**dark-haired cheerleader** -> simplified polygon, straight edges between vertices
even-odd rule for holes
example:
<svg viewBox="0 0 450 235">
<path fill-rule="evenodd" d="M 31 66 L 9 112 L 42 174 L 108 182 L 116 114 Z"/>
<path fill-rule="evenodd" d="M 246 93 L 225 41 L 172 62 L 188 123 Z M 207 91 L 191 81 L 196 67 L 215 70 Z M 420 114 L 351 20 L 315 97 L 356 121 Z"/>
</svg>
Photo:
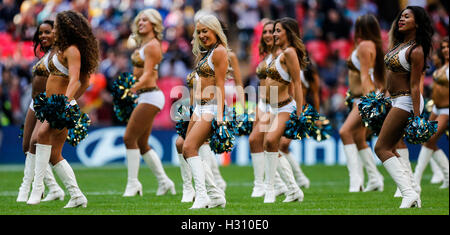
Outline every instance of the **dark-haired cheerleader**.
<svg viewBox="0 0 450 235">
<path fill-rule="evenodd" d="M 449 164 L 448 159 L 443 150 L 437 146 L 437 142 L 448 127 L 449 117 L 449 38 L 445 37 L 440 44 L 440 49 L 445 61 L 442 67 L 438 68 L 433 74 L 432 100 L 434 101 L 434 104 L 430 119 L 438 121 L 438 128 L 437 133 L 432 136 L 422 147 L 420 152 L 414 174 L 415 179 L 417 184 L 420 184 L 423 172 L 431 158 L 432 157 L 442 171 L 443 175 L 443 183 L 440 188 L 449 188 Z"/>
<path fill-rule="evenodd" d="M 264 137 L 268 130 L 270 115 L 269 111 L 270 109 L 269 102 L 266 98 L 266 80 L 267 76 L 266 69 L 279 52 L 279 47 L 275 45 L 273 34 L 274 21 L 266 19 L 263 19 L 263 31 L 261 37 L 259 48 L 260 56 L 263 56 L 263 60 L 259 64 L 256 70 L 256 74 L 260 81 L 259 86 L 260 88 L 256 111 L 256 115 L 252 130 L 249 136 L 250 152 L 254 173 L 254 184 L 251 197 L 261 197 L 265 195 L 265 183 L 267 183 L 267 177 L 265 180 L 265 162 L 266 160 L 264 150 Z M 278 172 L 275 173 L 275 196 L 281 195 L 287 191 L 287 188 L 279 176 Z"/>
<path fill-rule="evenodd" d="M 32 71 L 33 75 L 32 86 L 32 98 L 45 91 L 47 79 L 49 75 L 48 66 L 48 59 L 55 38 L 53 30 L 55 21 L 47 20 L 39 24 L 33 38 L 35 53 L 36 57 L 41 52 L 45 53 L 34 66 Z M 25 118 L 23 140 L 23 150 L 26 155 L 24 174 L 23 180 L 18 192 L 17 202 L 26 202 L 34 176 L 34 170 L 36 154 L 37 132 L 42 124 L 43 123 L 36 119 L 33 104 L 33 102 L 31 102 Z M 41 201 L 49 201 L 58 199 L 63 200 L 65 195 L 64 191 L 59 186 L 55 179 L 50 165 L 48 165 L 44 177 L 44 182 L 49 189 L 47 196 Z"/>
<path fill-rule="evenodd" d="M 375 152 L 392 178 L 393 178 L 403 197 L 400 208 L 421 207 L 420 195 L 413 188 L 411 178 L 406 165 L 397 157 L 396 146 L 405 133 L 405 129 L 408 125 L 408 121 L 412 114 L 416 119 L 421 115 L 424 105 L 423 97 L 420 90 L 421 84 L 421 76 L 426 67 L 424 62 L 428 56 L 431 49 L 431 38 L 433 34 L 433 30 L 430 19 L 426 12 L 423 8 L 415 6 L 408 6 L 399 13 L 392 25 L 390 32 L 390 42 L 389 51 L 384 58 L 387 69 L 387 88 L 392 100 L 392 107 L 387 115 L 380 132 L 378 140 L 375 147 Z"/>
<path fill-rule="evenodd" d="M 275 174 L 278 172 L 288 188 L 284 202 L 303 201 L 304 195 L 302 191 L 298 186 L 293 175 L 290 164 L 286 158 L 279 154 L 279 145 L 281 137 L 283 136 L 286 128 L 286 123 L 290 118 L 291 113 L 295 111 L 298 117 L 302 112 L 303 96 L 300 75 L 301 69 L 306 67 L 306 50 L 300 36 L 297 20 L 286 17 L 275 21 L 273 34 L 274 38 L 274 43 L 282 50 L 272 61 L 267 68 L 266 88 L 266 99 L 270 100 L 270 129 L 266 134 L 264 139 L 265 161 L 265 171 L 267 179 L 267 187 L 265 192 L 264 203 L 274 203 L 276 199 L 275 186 Z M 289 88 L 292 85 L 294 97 L 290 96 Z M 275 88 L 277 95 L 274 95 L 273 88 Z"/>
<path fill-rule="evenodd" d="M 46 85 L 46 96 L 51 98 L 54 95 L 61 95 L 67 99 L 67 104 L 62 104 L 64 112 L 72 113 L 70 111 L 79 108 L 76 101 L 85 91 L 89 85 L 89 78 L 90 74 L 94 73 L 98 65 L 99 59 L 99 53 L 98 42 L 94 36 L 90 25 L 86 18 L 79 13 L 72 11 L 64 11 L 57 14 L 55 24 L 55 43 L 52 52 L 49 56 L 48 62 L 48 66 L 50 73 Z M 47 114 L 44 116 L 45 120 L 39 129 L 38 136 L 38 142 L 36 145 L 36 155 L 35 172 L 32 192 L 27 204 L 38 204 L 44 191 L 43 178 L 49 162 L 53 165 L 53 168 L 63 183 L 70 194 L 71 198 L 64 208 L 83 207 L 87 206 L 87 199 L 81 191 L 77 183 L 74 172 L 69 164 L 61 155 L 62 149 L 67 136 L 68 131 L 65 125 L 69 127 L 64 117 L 60 117 L 60 113 Z M 54 120 L 55 116 L 61 118 Z"/>
<path fill-rule="evenodd" d="M 383 191 L 384 185 L 382 176 L 377 169 L 372 152 L 366 141 L 366 135 L 367 129 L 364 125 L 358 109 L 361 96 L 366 95 L 372 92 L 378 92 L 384 89 L 384 75 L 383 54 L 380 27 L 376 18 L 372 15 L 363 15 L 358 18 L 355 25 L 355 34 L 354 38 L 355 44 L 355 49 L 348 60 L 348 65 L 349 89 L 353 99 L 353 107 L 341 128 L 339 132 L 344 148 L 349 176 L 349 192 L 370 191 L 378 190 Z M 364 175 L 363 166 L 366 170 L 369 178 L 366 188 L 364 190 Z"/>
</svg>

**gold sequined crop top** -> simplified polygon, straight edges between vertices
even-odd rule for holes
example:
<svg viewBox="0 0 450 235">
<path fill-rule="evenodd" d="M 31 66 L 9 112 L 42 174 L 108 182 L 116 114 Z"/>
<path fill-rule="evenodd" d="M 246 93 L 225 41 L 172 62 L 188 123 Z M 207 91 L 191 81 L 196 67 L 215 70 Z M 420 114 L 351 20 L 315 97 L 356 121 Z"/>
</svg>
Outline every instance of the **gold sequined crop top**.
<svg viewBox="0 0 450 235">
<path fill-rule="evenodd" d="M 48 65 L 48 58 L 50 54 L 50 51 L 49 51 L 33 66 L 32 70 L 32 74 L 33 76 L 37 76 L 48 77 L 50 73 L 49 74 Z"/>
<path fill-rule="evenodd" d="M 360 73 L 361 68 L 361 64 L 357 56 L 358 50 L 358 46 L 352 53 L 350 57 L 349 57 L 347 61 L 347 65 L 348 69 L 354 71 L 358 73 Z M 369 68 L 369 71 L 368 71 L 371 78 L 372 82 L 375 82 L 374 72 L 374 68 Z"/>
<path fill-rule="evenodd" d="M 59 61 L 58 57 L 58 53 L 56 53 L 52 55 L 48 62 L 48 66 L 50 75 L 52 75 L 64 77 L 68 77 L 69 73 L 66 65 L 64 65 Z"/>
<path fill-rule="evenodd" d="M 271 63 L 272 59 L 272 54 L 269 54 L 268 56 L 261 61 L 258 65 L 256 69 L 256 74 L 259 79 L 266 79 L 267 75 L 266 71 L 269 64 Z"/>
<path fill-rule="evenodd" d="M 273 60 L 271 62 L 268 66 L 266 72 L 268 77 L 272 79 L 282 83 L 286 85 L 289 85 L 291 81 L 291 78 L 288 72 L 285 71 L 281 65 L 280 60 L 280 54 Z"/>
<path fill-rule="evenodd" d="M 131 60 L 132 64 L 134 67 L 143 68 L 144 66 L 145 60 L 145 56 L 144 52 L 145 46 L 141 47 L 143 48 L 137 49 L 135 50 L 131 56 Z M 159 66 L 159 64 L 155 64 L 154 69 L 154 70 L 158 70 Z"/>
<path fill-rule="evenodd" d="M 407 73 L 411 71 L 410 65 L 406 58 L 406 52 L 411 46 L 415 44 L 415 40 L 412 40 L 407 43 L 403 45 L 399 44 L 396 45 L 385 55 L 384 60 L 386 67 L 393 72 L 402 72 Z"/>
<path fill-rule="evenodd" d="M 442 86 L 444 86 L 448 87 L 449 85 L 449 65 L 446 65 L 446 68 L 444 67 L 433 72 L 433 78 L 434 82 Z"/>
<path fill-rule="evenodd" d="M 215 76 L 214 65 L 212 62 L 212 55 L 214 51 L 214 49 L 213 49 L 205 55 L 198 63 L 197 67 L 195 69 L 196 73 L 201 77 L 213 77 Z"/>
</svg>

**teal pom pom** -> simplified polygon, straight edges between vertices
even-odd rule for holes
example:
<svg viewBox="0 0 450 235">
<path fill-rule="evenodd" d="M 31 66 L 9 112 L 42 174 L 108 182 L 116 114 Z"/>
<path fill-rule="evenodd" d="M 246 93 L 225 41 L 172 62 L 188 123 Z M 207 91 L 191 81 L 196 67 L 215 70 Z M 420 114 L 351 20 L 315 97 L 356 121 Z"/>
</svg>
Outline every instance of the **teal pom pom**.
<svg viewBox="0 0 450 235">
<path fill-rule="evenodd" d="M 47 105 L 47 100 L 46 93 L 44 92 L 37 95 L 33 98 L 33 107 L 35 111 L 35 114 L 36 118 L 42 122 L 46 121 L 45 120 L 45 114 L 46 116 L 48 106 Z"/>
<path fill-rule="evenodd" d="M 225 125 L 217 125 L 217 123 L 216 119 L 212 119 L 212 134 L 209 140 L 209 144 L 211 149 L 214 153 L 219 154 L 226 152 L 231 152 L 234 145 L 235 139 L 234 132 L 233 130 L 229 130 L 227 126 L 233 124 L 227 123 L 229 121 L 225 121 Z"/>
<path fill-rule="evenodd" d="M 253 124 L 255 120 L 255 114 L 253 113 L 249 113 L 245 112 L 237 117 L 236 128 L 235 126 L 236 131 L 236 135 L 241 136 L 246 136 L 250 135 L 251 132 L 253 127 Z"/>
<path fill-rule="evenodd" d="M 136 83 L 136 79 L 133 74 L 129 73 L 123 73 L 114 81 L 111 94 L 113 98 L 113 109 L 116 116 L 119 121 L 124 122 L 128 122 L 132 112 L 137 105 L 136 103 L 137 99 L 137 95 L 133 94 L 130 90 L 132 86 Z"/>
<path fill-rule="evenodd" d="M 74 128 L 69 129 L 68 134 L 66 141 L 67 142 L 73 146 L 78 146 L 79 142 L 86 138 L 88 135 L 88 127 L 90 126 L 91 122 L 90 118 L 89 117 L 86 113 L 82 113 Z"/>
<path fill-rule="evenodd" d="M 408 120 L 408 124 L 405 130 L 405 139 L 408 143 L 415 144 L 421 144 L 427 142 L 437 131 L 438 124 L 437 121 L 431 121 L 427 120 L 422 116 L 411 116 Z"/>
<path fill-rule="evenodd" d="M 50 97 L 46 97 L 45 93 L 41 93 L 34 98 L 35 115 L 41 122 L 46 121 L 48 122 L 51 128 L 62 130 L 62 129 L 67 128 L 69 129 L 74 127 L 80 117 L 81 113 L 79 106 L 77 104 L 73 105 L 70 105 L 66 96 L 61 94 L 54 94 Z"/>
<path fill-rule="evenodd" d="M 192 106 L 188 106 L 182 105 L 178 108 L 176 118 L 179 119 L 176 124 L 175 126 L 177 134 L 183 138 L 184 139 L 185 139 L 190 119 L 193 113 L 193 108 Z"/>
<path fill-rule="evenodd" d="M 384 121 L 389 111 L 392 106 L 390 97 L 384 97 L 384 93 L 380 93 L 376 94 L 374 91 L 364 96 L 361 97 L 361 102 L 358 106 L 359 111 L 363 122 L 365 126 L 369 128 L 373 131 L 375 135 L 378 135 L 380 131 Z"/>
<path fill-rule="evenodd" d="M 300 140 L 305 138 L 309 138 L 314 132 L 316 128 L 314 123 L 319 119 L 319 115 L 317 111 L 310 105 L 306 105 L 303 107 L 303 111 L 300 116 L 297 116 L 295 109 L 290 115 L 290 119 L 286 123 L 286 127 L 283 135 L 290 139 L 296 139 Z"/>
<path fill-rule="evenodd" d="M 325 117 L 327 116 L 321 115 L 319 117 L 319 121 L 321 122 L 321 126 L 314 125 L 314 130 L 311 134 L 311 137 L 317 141 L 319 141 L 319 142 L 330 138 L 333 132 L 333 129 L 330 120 Z"/>
<path fill-rule="evenodd" d="M 344 103 L 347 108 L 348 108 L 349 112 L 353 109 L 353 100 L 354 98 L 351 93 L 349 89 L 346 93 L 345 101 Z"/>
</svg>

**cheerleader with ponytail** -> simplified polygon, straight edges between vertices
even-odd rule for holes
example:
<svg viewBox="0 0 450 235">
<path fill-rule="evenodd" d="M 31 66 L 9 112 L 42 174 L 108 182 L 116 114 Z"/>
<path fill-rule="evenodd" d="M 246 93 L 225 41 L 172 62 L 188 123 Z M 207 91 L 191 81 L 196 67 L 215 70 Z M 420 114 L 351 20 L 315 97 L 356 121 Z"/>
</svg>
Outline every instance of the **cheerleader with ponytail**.
<svg viewBox="0 0 450 235">
<path fill-rule="evenodd" d="M 124 136 L 124 141 L 126 148 L 126 154 L 128 175 L 126 188 L 123 197 L 129 197 L 143 194 L 142 185 L 138 179 L 138 175 L 141 158 L 142 157 L 155 176 L 158 182 L 157 197 L 167 193 L 176 194 L 174 183 L 167 175 L 164 169 L 159 156 L 148 144 L 148 139 L 151 133 L 154 117 L 163 109 L 165 100 L 164 95 L 161 90 L 157 87 L 158 72 L 158 68 L 163 56 L 162 52 L 161 43 L 163 36 L 163 32 L 162 19 L 158 11 L 151 9 L 146 9 L 138 13 L 133 22 L 132 27 L 133 33 L 129 42 L 133 43 L 133 40 L 139 48 L 135 50 L 131 57 L 133 68 L 133 76 L 137 79 L 130 89 L 130 92 L 137 94 L 137 106 L 133 109 L 128 121 Z"/>
<path fill-rule="evenodd" d="M 366 135 L 367 129 L 363 123 L 358 106 L 361 102 L 361 97 L 373 93 L 382 91 L 384 88 L 384 72 L 382 43 L 380 29 L 377 19 L 372 15 L 363 15 L 358 18 L 355 25 L 355 34 L 354 38 L 355 44 L 355 48 L 347 62 L 349 70 L 349 88 L 353 98 L 353 105 L 352 109 L 341 128 L 339 132 L 342 141 L 344 145 L 344 150 L 347 162 L 347 166 L 349 174 L 349 192 L 372 191 L 378 190 L 383 191 L 384 187 L 383 178 L 377 169 L 372 151 L 366 141 Z M 364 190 L 364 167 L 366 170 L 369 178 L 366 186 Z"/>
</svg>

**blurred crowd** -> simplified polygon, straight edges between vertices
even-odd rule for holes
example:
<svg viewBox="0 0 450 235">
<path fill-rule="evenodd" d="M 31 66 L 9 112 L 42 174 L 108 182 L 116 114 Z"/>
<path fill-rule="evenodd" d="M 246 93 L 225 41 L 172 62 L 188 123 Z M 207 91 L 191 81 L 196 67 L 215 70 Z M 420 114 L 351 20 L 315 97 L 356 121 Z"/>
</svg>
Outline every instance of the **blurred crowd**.
<svg viewBox="0 0 450 235">
<path fill-rule="evenodd" d="M 163 91 L 166 97 L 166 106 L 156 118 L 154 124 L 155 129 L 174 129 L 174 123 L 170 118 L 170 103 L 179 97 L 170 98 L 170 93 L 173 87 L 185 84 L 187 75 L 192 69 L 194 60 L 190 44 L 194 28 L 194 14 L 200 10 L 214 13 L 226 26 L 226 31 L 231 49 L 238 55 L 244 86 L 257 86 L 259 81 L 254 72 L 260 59 L 258 53 L 258 44 L 262 30 L 261 20 L 264 18 L 275 19 L 287 16 L 298 20 L 305 45 L 312 61 L 317 65 L 321 81 L 321 112 L 329 117 L 335 128 L 339 128 L 348 111 L 344 104 L 347 87 L 347 73 L 346 60 L 353 48 L 353 26 L 358 16 L 369 13 L 376 15 L 381 25 L 383 38 L 387 48 L 389 29 L 393 20 L 400 10 L 409 4 L 419 5 L 425 7 L 432 18 L 436 33 L 434 37 L 435 50 L 442 37 L 448 35 L 449 20 L 447 11 L 439 0 L 404 0 L 394 1 L 370 0 L 174 0 L 0 0 L 0 126 L 22 124 L 31 98 L 31 68 L 38 59 L 34 55 L 32 41 L 38 23 L 46 19 L 54 19 L 58 12 L 71 9 L 80 12 L 88 18 L 100 43 L 101 61 L 97 73 L 92 75 L 90 87 L 82 98 L 83 111 L 90 115 L 93 125 L 117 125 L 124 124 L 115 119 L 110 92 L 113 80 L 123 73 L 132 71 L 130 57 L 132 50 L 127 47 L 127 39 L 131 32 L 131 22 L 140 10 L 151 7 L 156 9 L 162 14 L 165 30 L 163 43 L 164 57 L 160 67 L 158 85 Z M 436 67 L 431 59 L 424 84 L 428 86 L 431 82 L 430 75 Z"/>
</svg>

